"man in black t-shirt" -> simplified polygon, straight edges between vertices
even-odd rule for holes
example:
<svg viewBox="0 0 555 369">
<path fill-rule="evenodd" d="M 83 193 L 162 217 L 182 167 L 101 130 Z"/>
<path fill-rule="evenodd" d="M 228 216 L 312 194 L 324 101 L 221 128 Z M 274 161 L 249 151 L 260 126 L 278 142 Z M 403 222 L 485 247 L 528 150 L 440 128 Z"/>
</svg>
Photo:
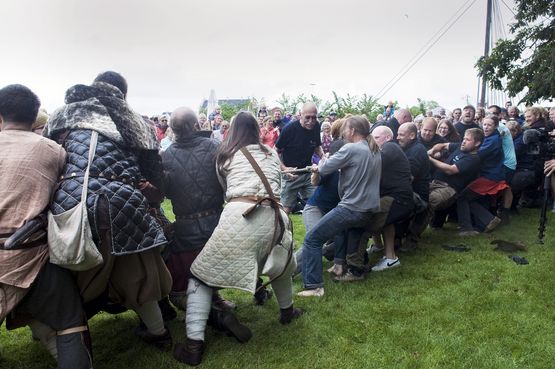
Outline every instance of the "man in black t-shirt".
<svg viewBox="0 0 555 369">
<path fill-rule="evenodd" d="M 458 133 L 460 137 L 464 137 L 466 130 L 473 128 L 479 128 L 479 124 L 476 124 L 475 119 L 476 110 L 473 105 L 468 105 L 463 108 L 462 117 L 461 121 L 457 122 L 454 126 Z"/>
<path fill-rule="evenodd" d="M 389 197 L 393 198 L 383 230 L 382 228 L 384 256 L 377 264 L 372 267 L 372 271 L 380 271 L 399 266 L 400 262 L 395 253 L 394 245 L 396 230 L 394 225 L 410 217 L 414 207 L 413 192 L 411 184 L 411 173 L 409 161 L 403 151 L 396 142 L 393 141 L 393 132 L 389 127 L 383 126 L 379 126 L 370 133 L 380 148 L 382 159 L 382 168 L 380 186 L 380 197 Z M 382 248 L 379 235 L 375 235 L 374 240 L 374 246 L 371 250 L 374 252 Z"/>
<path fill-rule="evenodd" d="M 316 105 L 312 102 L 308 102 L 302 107 L 300 120 L 289 123 L 284 127 L 275 145 L 281 157 L 282 163 L 282 171 L 286 171 L 294 168 L 304 168 L 312 165 L 312 156 L 315 154 L 322 158 L 323 154 L 321 146 L 320 127 L 317 121 L 318 114 Z M 289 174 L 284 174 L 282 178 L 281 201 L 287 213 L 291 212 L 297 202 L 297 193 L 305 200 L 311 196 L 316 187 L 310 183 L 310 172 L 296 176 Z"/>
<path fill-rule="evenodd" d="M 445 209 L 454 203 L 457 195 L 471 182 L 478 177 L 480 170 L 480 159 L 477 152 L 484 139 L 484 135 L 482 130 L 478 128 L 473 128 L 466 131 L 462 142 L 457 149 L 458 144 L 452 143 L 439 144 L 433 147 L 428 153 L 430 162 L 438 169 L 435 173 L 434 178 L 430 185 L 430 190 L 429 203 L 433 210 L 440 210 Z M 446 163 L 433 158 L 435 154 L 440 152 L 448 148 L 451 153 Z"/>
</svg>

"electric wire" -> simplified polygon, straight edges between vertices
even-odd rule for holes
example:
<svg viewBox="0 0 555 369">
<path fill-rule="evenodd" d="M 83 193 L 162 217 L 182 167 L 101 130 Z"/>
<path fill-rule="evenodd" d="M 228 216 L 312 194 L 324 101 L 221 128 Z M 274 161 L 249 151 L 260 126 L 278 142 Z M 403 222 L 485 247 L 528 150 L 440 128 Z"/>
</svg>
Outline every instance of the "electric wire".
<svg viewBox="0 0 555 369">
<path fill-rule="evenodd" d="M 503 0 L 501 0 L 501 1 L 505 6 L 513 15 L 514 16 L 516 17 L 516 14 L 512 8 Z"/>
<path fill-rule="evenodd" d="M 449 19 L 443 26 L 439 28 L 436 32 L 400 70 L 387 84 L 374 95 L 378 100 L 382 97 L 423 57 L 443 36 L 470 8 L 477 0 L 467 0 Z M 439 37 L 434 41 L 433 41 L 435 37 Z M 467 6 L 468 2 L 471 4 Z M 402 71 L 406 69 L 406 71 Z"/>
</svg>

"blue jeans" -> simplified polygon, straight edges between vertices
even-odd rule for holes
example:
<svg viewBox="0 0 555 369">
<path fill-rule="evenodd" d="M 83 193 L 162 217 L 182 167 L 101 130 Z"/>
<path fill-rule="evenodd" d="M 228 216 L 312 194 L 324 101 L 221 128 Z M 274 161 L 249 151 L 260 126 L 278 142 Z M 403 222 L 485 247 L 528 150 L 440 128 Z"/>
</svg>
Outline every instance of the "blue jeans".
<svg viewBox="0 0 555 369">
<path fill-rule="evenodd" d="M 323 281 L 322 248 L 325 242 L 341 232 L 350 228 L 363 227 L 371 220 L 373 212 L 361 212 L 353 211 L 341 206 L 338 206 L 322 217 L 322 218 L 315 227 L 306 234 L 303 246 L 302 259 L 302 268 L 304 287 L 308 289 L 313 289 L 323 287 Z"/>
</svg>

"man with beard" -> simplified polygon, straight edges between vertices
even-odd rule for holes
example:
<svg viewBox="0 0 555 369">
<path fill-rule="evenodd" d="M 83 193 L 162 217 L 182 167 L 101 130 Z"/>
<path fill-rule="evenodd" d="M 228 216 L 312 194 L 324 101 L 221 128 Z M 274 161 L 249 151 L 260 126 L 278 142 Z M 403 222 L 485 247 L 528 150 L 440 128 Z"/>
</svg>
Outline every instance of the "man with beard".
<svg viewBox="0 0 555 369">
<path fill-rule="evenodd" d="M 49 203 L 66 158 L 66 153 L 61 146 L 32 132 L 32 125 L 35 121 L 40 104 L 38 97 L 26 87 L 21 85 L 10 85 L 0 90 L 0 117 L 2 124 L 0 135 L 0 166 L 2 173 L 0 177 L 0 324 L 7 317 L 7 329 L 14 329 L 24 325 L 30 325 L 35 337 L 39 338 L 58 362 L 58 369 L 92 368 L 90 338 L 77 287 L 70 271 L 48 262 L 49 252 L 43 214 Z"/>
<path fill-rule="evenodd" d="M 282 112 L 280 108 L 276 107 L 272 109 L 273 119 L 272 124 L 274 127 L 279 129 L 279 132 L 281 132 L 283 128 L 286 124 L 282 118 Z"/>
<path fill-rule="evenodd" d="M 464 138 L 460 145 L 453 143 L 438 144 L 428 151 L 430 161 L 437 169 L 430 185 L 429 203 L 432 210 L 437 212 L 448 208 L 455 203 L 458 193 L 462 192 L 468 184 L 478 177 L 481 168 L 478 150 L 484 139 L 484 134 L 482 130 L 478 128 L 474 128 L 466 131 Z M 441 161 L 435 158 L 434 155 L 444 150 L 448 150 L 450 154 L 446 162 Z M 441 227 L 442 221 L 434 222 L 434 226 Z"/>
<path fill-rule="evenodd" d="M 472 105 L 468 105 L 463 108 L 462 117 L 461 121 L 455 124 L 454 125 L 458 132 L 460 137 L 464 137 L 465 131 L 471 128 L 481 128 L 475 122 L 476 109 Z"/>
</svg>

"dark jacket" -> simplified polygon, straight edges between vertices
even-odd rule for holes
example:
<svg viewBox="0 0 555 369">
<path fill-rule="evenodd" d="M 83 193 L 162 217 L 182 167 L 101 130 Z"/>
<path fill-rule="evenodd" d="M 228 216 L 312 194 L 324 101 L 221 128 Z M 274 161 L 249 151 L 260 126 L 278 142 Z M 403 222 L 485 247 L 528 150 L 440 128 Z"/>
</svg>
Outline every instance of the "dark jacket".
<svg viewBox="0 0 555 369">
<path fill-rule="evenodd" d="M 219 143 L 215 140 L 203 137 L 199 135 L 195 135 L 185 138 L 178 138 L 162 155 L 164 171 L 164 180 L 166 195 L 171 201 L 176 218 L 175 231 L 175 240 L 171 246 L 173 252 L 189 251 L 202 248 L 209 239 L 218 223 L 223 207 L 224 193 L 217 177 L 215 159 L 215 153 Z"/>
<path fill-rule="evenodd" d="M 90 141 L 93 130 L 99 132 L 96 153 L 91 164 L 87 198 L 88 218 L 92 228 L 93 236 L 98 245 L 100 227 L 109 226 L 112 238 L 112 254 L 119 255 L 139 252 L 155 247 L 165 245 L 167 241 L 160 226 L 149 213 L 148 201 L 137 187 L 140 181 L 146 180 L 155 185 L 159 185 L 162 178 L 162 167 L 158 152 L 159 146 L 152 128 L 143 118 L 129 107 L 122 92 L 117 88 L 104 82 L 96 82 L 91 85 L 75 85 L 66 91 L 65 104 L 51 115 L 43 134 L 61 144 L 67 152 L 67 159 L 58 188 L 54 196 L 51 210 L 55 215 L 68 210 L 80 203 L 84 172 L 87 168 Z M 108 206 L 104 205 L 107 200 Z"/>
<path fill-rule="evenodd" d="M 157 156 L 155 151 L 150 155 L 126 148 L 99 134 L 95 156 L 91 164 L 87 199 L 88 215 L 95 239 L 99 239 L 97 226 L 99 217 L 109 218 L 112 235 L 112 254 L 119 255 L 138 252 L 166 244 L 166 239 L 161 228 L 148 211 L 149 207 L 148 202 L 141 192 L 135 187 L 140 180 L 145 179 L 139 168 L 144 168 L 144 172 L 151 174 L 156 173 L 156 167 L 161 168 L 160 162 L 147 156 Z M 69 210 L 80 203 L 83 180 L 83 175 L 87 167 L 90 142 L 92 131 L 87 129 L 71 129 L 65 139 L 57 138 L 67 152 L 67 161 L 62 174 L 64 178 L 60 182 L 51 205 L 51 210 L 55 215 Z M 109 214 L 100 214 L 97 205 L 101 196 L 109 202 Z M 156 183 L 159 178 L 147 178 Z"/>
<path fill-rule="evenodd" d="M 406 147 L 403 150 L 409 161 L 412 175 L 412 185 L 413 191 L 419 195 L 422 200 L 428 201 L 429 197 L 430 171 L 430 162 L 427 153 L 427 151 L 423 145 L 415 140 Z"/>
</svg>

